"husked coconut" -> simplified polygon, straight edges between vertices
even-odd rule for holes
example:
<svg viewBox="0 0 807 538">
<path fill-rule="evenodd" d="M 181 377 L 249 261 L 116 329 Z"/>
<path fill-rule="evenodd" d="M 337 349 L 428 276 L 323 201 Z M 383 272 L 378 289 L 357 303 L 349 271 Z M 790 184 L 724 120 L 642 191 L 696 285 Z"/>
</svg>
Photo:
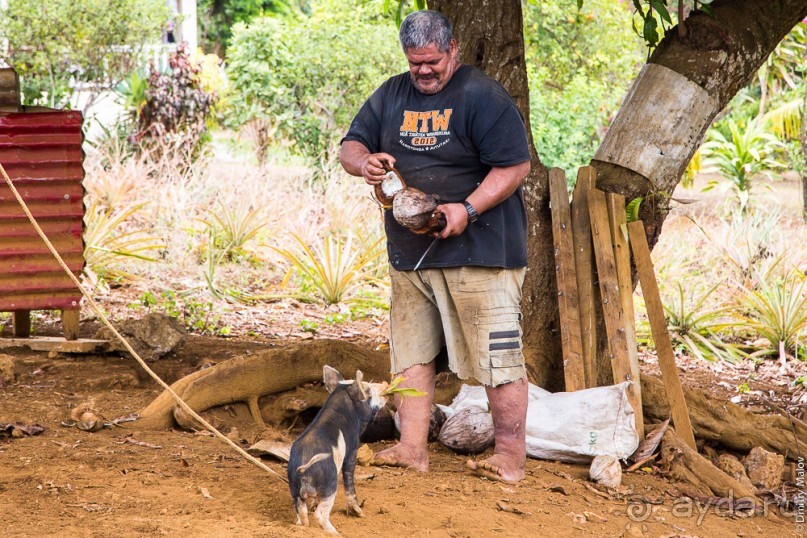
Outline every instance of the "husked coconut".
<svg viewBox="0 0 807 538">
<path fill-rule="evenodd" d="M 622 473 L 621 463 L 615 456 L 601 455 L 595 457 L 591 464 L 589 474 L 591 479 L 595 482 L 610 488 L 617 488 L 621 485 Z"/>
<path fill-rule="evenodd" d="M 443 229 L 446 224 L 445 216 L 442 212 L 436 211 L 439 201 L 433 194 L 428 194 L 412 187 L 406 187 L 395 195 L 392 206 L 395 220 L 404 227 L 417 234 L 427 234 L 436 232 Z"/>
<path fill-rule="evenodd" d="M 494 432 L 492 415 L 484 409 L 477 407 L 467 407 L 453 414 L 445 421 L 438 438 L 443 445 L 461 454 L 470 454 L 482 452 L 494 444 Z"/>
</svg>

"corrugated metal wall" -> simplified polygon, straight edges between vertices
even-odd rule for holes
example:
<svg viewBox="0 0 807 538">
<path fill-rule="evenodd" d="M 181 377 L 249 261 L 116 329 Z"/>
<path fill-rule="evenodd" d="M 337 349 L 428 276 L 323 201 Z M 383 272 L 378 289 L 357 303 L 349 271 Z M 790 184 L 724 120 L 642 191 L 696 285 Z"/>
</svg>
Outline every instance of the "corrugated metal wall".
<svg viewBox="0 0 807 538">
<path fill-rule="evenodd" d="M 82 131 L 82 115 L 76 111 L 56 111 L 48 109 L 27 109 L 20 113 L 0 113 L 0 162 L 48 237 L 74 274 L 79 275 L 84 265 L 83 251 L 84 207 Z M 69 310 L 78 308 L 81 294 L 49 251 L 30 223 L 5 182 L 0 175 L 0 311 L 31 310 Z"/>
</svg>

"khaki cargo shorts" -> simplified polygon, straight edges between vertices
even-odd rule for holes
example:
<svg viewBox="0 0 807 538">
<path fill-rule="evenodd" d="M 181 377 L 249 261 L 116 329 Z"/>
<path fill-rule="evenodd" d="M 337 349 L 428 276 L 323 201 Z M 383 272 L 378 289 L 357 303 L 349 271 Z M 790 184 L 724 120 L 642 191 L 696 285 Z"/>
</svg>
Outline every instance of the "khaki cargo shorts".
<svg viewBox="0 0 807 538">
<path fill-rule="evenodd" d="M 526 375 L 522 351 L 520 299 L 526 268 L 510 269 L 479 267 L 436 268 L 400 272 L 390 267 L 392 292 L 390 321 L 391 370 L 398 374 L 410 366 L 432 362 L 444 346 L 448 350 L 448 367 L 462 379 L 475 378 L 484 385 L 493 386 L 522 379 Z"/>
</svg>

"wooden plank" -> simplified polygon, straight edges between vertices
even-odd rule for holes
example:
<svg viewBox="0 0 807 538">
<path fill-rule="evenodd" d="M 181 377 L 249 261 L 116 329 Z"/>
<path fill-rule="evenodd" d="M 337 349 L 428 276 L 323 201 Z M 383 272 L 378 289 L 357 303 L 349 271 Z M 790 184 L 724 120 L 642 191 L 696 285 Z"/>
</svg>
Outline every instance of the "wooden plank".
<svg viewBox="0 0 807 538">
<path fill-rule="evenodd" d="M 628 399 L 635 412 L 635 421 L 636 429 L 641 437 L 644 433 L 644 427 L 641 396 L 640 373 L 635 332 L 635 317 L 633 301 L 633 288 L 631 276 L 630 254 L 627 236 L 627 228 L 624 196 L 614 193 L 607 193 L 606 198 L 609 217 L 610 231 L 616 267 L 620 298 L 623 315 L 623 324 L 627 345 L 629 378 L 631 385 L 627 394 Z"/>
<path fill-rule="evenodd" d="M 66 340 L 77 340 L 78 338 L 80 326 L 80 310 L 74 309 L 62 310 L 61 316 L 63 335 Z"/>
<path fill-rule="evenodd" d="M 574 242 L 579 312 L 583 359 L 586 378 L 586 387 L 591 388 L 597 386 L 598 371 L 597 366 L 597 325 L 594 277 L 594 259 L 588 201 L 588 192 L 595 187 L 596 171 L 594 167 L 587 166 L 579 168 L 577 180 L 574 188 L 571 206 L 572 233 Z"/>
<path fill-rule="evenodd" d="M 27 346 L 34 351 L 55 351 L 65 353 L 91 353 L 108 351 L 110 342 L 106 340 L 87 339 L 67 340 L 60 337 L 33 337 L 29 338 L 0 338 L 0 348 Z"/>
<path fill-rule="evenodd" d="M 611 237 L 605 193 L 599 190 L 594 189 L 589 192 L 589 205 L 593 243 L 607 338 L 608 342 L 608 356 L 610 360 L 614 380 L 618 383 L 630 378 L 630 368 L 621 302 Z"/>
<path fill-rule="evenodd" d="M 560 319 L 561 337 L 566 391 L 571 392 L 587 388 L 585 372 L 582 355 L 582 347 L 577 298 L 577 279 L 575 270 L 574 247 L 572 236 L 570 209 L 566 179 L 563 170 L 553 167 L 549 172 L 550 194 L 553 237 Z"/>
<path fill-rule="evenodd" d="M 695 440 L 688 411 L 675 360 L 662 305 L 646 235 L 642 221 L 635 221 L 628 224 L 629 239 L 635 262 L 657 352 L 659 365 L 677 435 L 696 451 Z"/>
<path fill-rule="evenodd" d="M 26 338 L 30 336 L 31 332 L 30 310 L 17 310 L 13 312 L 13 333 L 15 338 Z"/>
</svg>

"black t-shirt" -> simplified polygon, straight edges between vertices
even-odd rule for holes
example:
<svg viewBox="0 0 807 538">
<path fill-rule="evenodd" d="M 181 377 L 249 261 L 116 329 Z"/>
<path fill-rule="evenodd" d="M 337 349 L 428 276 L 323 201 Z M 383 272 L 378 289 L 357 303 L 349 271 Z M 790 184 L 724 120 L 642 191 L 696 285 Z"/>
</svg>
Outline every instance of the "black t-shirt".
<svg viewBox="0 0 807 538">
<path fill-rule="evenodd" d="M 361 108 L 342 141 L 359 141 L 372 153 L 387 152 L 396 158 L 396 167 L 408 185 L 438 196 L 442 203 L 462 202 L 475 190 L 493 167 L 505 167 L 531 160 L 523 118 L 506 90 L 496 81 L 486 76 L 482 71 L 462 64 L 442 91 L 433 95 L 422 94 L 413 85 L 408 72 L 392 77 L 379 87 Z M 422 262 L 421 268 L 471 266 L 514 268 L 526 266 L 526 217 L 521 186 L 517 191 L 500 204 L 486 211 L 459 236 L 439 241 Z M 390 263 L 397 270 L 412 270 L 433 239 L 427 235 L 418 235 L 400 226 L 395 220 L 390 209 L 385 212 L 385 225 Z"/>
</svg>

